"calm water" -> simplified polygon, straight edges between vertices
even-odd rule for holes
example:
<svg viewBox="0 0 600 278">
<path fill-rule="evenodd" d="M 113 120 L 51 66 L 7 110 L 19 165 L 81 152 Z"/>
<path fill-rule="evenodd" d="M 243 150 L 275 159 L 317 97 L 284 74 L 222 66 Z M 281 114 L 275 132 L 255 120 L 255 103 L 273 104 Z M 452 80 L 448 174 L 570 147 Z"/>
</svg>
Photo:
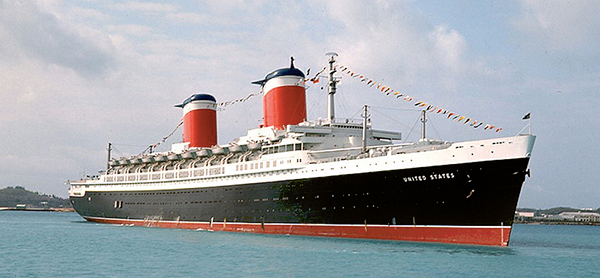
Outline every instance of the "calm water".
<svg viewBox="0 0 600 278">
<path fill-rule="evenodd" d="M 0 277 L 206 277 L 210 276 L 221 277 L 600 277 L 600 227 L 574 226 L 516 225 L 513 230 L 511 246 L 507 248 L 358 240 L 246 234 L 118 226 L 86 222 L 75 213 L 23 212 L 5 212 L 0 212 Z"/>
</svg>

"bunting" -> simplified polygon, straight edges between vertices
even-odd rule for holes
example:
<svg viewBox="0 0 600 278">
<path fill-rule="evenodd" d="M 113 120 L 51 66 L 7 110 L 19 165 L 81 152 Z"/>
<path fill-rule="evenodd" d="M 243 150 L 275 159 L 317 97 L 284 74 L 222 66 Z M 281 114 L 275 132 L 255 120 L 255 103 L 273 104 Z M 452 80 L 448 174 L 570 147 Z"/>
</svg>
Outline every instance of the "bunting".
<svg viewBox="0 0 600 278">
<path fill-rule="evenodd" d="M 222 102 L 217 103 L 217 107 L 222 111 L 225 107 L 238 103 L 244 102 L 251 98 L 255 96 L 261 95 L 261 91 L 257 93 L 253 93 L 243 98 Z M 307 82 L 309 81 L 315 83 L 319 83 L 319 75 L 323 73 L 326 69 L 326 67 L 322 69 L 311 78 L 303 80 L 305 81 L 303 82 Z"/>
<path fill-rule="evenodd" d="M 183 124 L 183 119 L 180 119 L 179 123 L 178 124 L 173 130 L 173 131 L 166 136 L 161 139 L 163 140 L 161 140 L 155 144 L 151 145 L 148 147 L 137 156 L 139 156 L 143 155 L 146 151 L 151 149 L 155 149 L 163 143 L 167 141 L 167 139 L 169 139 Z"/>
<path fill-rule="evenodd" d="M 320 71 L 315 74 L 312 78 L 309 78 L 305 79 L 305 82 L 311 81 L 314 85 L 315 84 L 319 83 L 320 79 L 320 74 L 322 74 L 326 69 L 326 67 L 323 67 Z M 308 73 L 307 74 L 308 76 Z"/>
<path fill-rule="evenodd" d="M 258 93 L 253 93 L 243 98 L 237 99 L 230 101 L 221 102 L 217 103 L 217 107 L 221 110 L 222 110 L 226 107 L 234 104 L 244 102 L 253 97 L 261 94 L 260 92 Z M 140 155 L 150 148 L 154 149 L 161 145 L 162 143 L 166 142 L 166 140 L 172 136 L 183 123 L 183 119 L 181 119 L 179 123 L 171 133 L 164 137 L 160 141 L 155 144 L 151 145 L 147 149 L 143 151 Z"/>
<path fill-rule="evenodd" d="M 340 64 L 335 65 L 342 73 L 346 74 L 352 78 L 356 78 L 360 82 L 365 84 L 370 87 L 378 90 L 382 93 L 389 96 L 394 96 L 398 99 L 408 102 L 412 102 L 415 99 L 407 93 L 404 93 L 397 91 L 386 85 L 378 82 L 364 75 L 351 70 L 347 67 Z M 414 104 L 415 107 L 419 107 L 431 113 L 445 115 L 447 119 L 466 125 L 467 124 L 476 129 L 485 124 L 479 121 L 465 115 L 462 115 L 424 101 L 416 101 Z M 503 129 L 494 125 L 486 124 L 482 130 L 489 130 L 499 132 Z M 528 120 L 529 114 L 523 118 Z M 325 69 L 322 69 L 318 74 L 322 73 Z M 319 75 L 317 74 L 313 79 Z"/>
<path fill-rule="evenodd" d="M 217 107 L 221 109 L 222 110 L 226 107 L 234 104 L 244 102 L 251 98 L 252 97 L 260 95 L 262 93 L 258 92 L 260 93 L 253 93 L 243 98 L 237 99 L 230 101 L 221 102 L 217 103 Z"/>
</svg>

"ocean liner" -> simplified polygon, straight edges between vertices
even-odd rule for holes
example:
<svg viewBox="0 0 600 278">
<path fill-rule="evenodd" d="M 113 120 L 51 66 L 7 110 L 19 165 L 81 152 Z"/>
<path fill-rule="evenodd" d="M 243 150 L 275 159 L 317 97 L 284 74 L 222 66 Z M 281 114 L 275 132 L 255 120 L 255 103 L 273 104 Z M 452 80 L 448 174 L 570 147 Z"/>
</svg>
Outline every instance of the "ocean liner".
<svg viewBox="0 0 600 278">
<path fill-rule="evenodd" d="M 69 195 L 74 209 L 88 221 L 114 224 L 236 232 L 392 240 L 506 246 L 509 242 L 515 209 L 526 176 L 535 136 L 527 134 L 501 138 L 461 142 L 450 142 L 427 139 L 425 132 L 425 112 L 421 114 L 422 128 L 420 141 L 412 143 L 400 143 L 402 133 L 372 129 L 366 105 L 361 120 L 340 120 L 334 116 L 334 99 L 337 81 L 334 54 L 328 61 L 327 118 L 316 121 L 306 121 L 305 74 L 293 65 L 273 71 L 263 79 L 252 83 L 261 86 L 264 123 L 259 127 L 225 145 L 217 145 L 216 99 L 208 94 L 194 94 L 177 106 L 183 109 L 183 142 L 173 144 L 171 150 L 117 159 L 109 159 L 107 169 L 96 176 L 70 182 Z"/>
</svg>

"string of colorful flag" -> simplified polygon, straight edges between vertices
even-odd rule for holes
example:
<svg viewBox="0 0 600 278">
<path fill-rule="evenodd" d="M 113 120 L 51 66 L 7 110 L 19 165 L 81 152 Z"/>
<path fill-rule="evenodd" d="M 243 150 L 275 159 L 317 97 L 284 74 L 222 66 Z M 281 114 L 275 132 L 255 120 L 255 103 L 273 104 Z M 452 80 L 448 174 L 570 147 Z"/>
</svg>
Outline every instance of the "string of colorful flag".
<svg viewBox="0 0 600 278">
<path fill-rule="evenodd" d="M 225 107 L 238 103 L 244 102 L 251 98 L 252 97 L 256 96 L 261 95 L 262 92 L 258 92 L 256 93 L 252 93 L 247 96 L 246 97 L 228 101 L 222 102 L 217 103 L 217 107 L 221 110 L 224 110 Z M 304 82 L 309 81 L 313 82 L 314 83 L 318 83 L 319 81 L 319 75 L 323 73 L 326 69 L 325 66 L 324 68 L 314 75 L 314 77 L 309 79 L 305 79 Z M 310 72 L 307 72 L 307 76 L 308 74 Z"/>
<path fill-rule="evenodd" d="M 483 126 L 483 130 L 491 130 L 498 132 L 502 130 L 502 128 L 491 124 L 485 124 L 482 122 L 465 115 L 462 115 L 424 101 L 415 101 L 414 106 L 422 108 L 431 113 L 445 115 L 447 119 L 460 123 L 467 124 L 474 128 L 478 128 Z M 406 93 L 403 93 L 392 88 L 373 79 L 367 77 L 357 72 L 353 71 L 347 67 L 340 64 L 336 64 L 335 67 L 352 78 L 356 79 L 370 87 L 376 89 L 389 96 L 394 96 L 398 99 L 408 102 L 413 102 L 414 98 Z M 318 83 L 318 74 L 310 80 L 314 83 Z"/>
<path fill-rule="evenodd" d="M 167 141 L 178 129 L 179 127 L 183 125 L 183 119 L 180 119 L 180 120 L 177 126 L 166 136 L 161 139 L 163 140 L 161 140 L 155 144 L 149 146 L 141 152 L 138 156 L 140 156 L 144 154 L 145 152 L 149 150 L 151 152 L 163 143 Z"/>
<path fill-rule="evenodd" d="M 217 107 L 221 109 L 221 110 L 228 106 L 238 103 L 244 102 L 251 98 L 252 97 L 257 96 L 261 94 L 261 92 L 257 92 L 259 93 L 252 93 L 247 96 L 243 98 L 233 100 L 229 101 L 221 102 L 217 103 Z"/>
<path fill-rule="evenodd" d="M 322 74 L 326 69 L 326 67 L 323 67 L 320 71 L 315 74 L 312 78 L 309 78 L 305 79 L 305 83 L 306 81 L 310 81 L 315 84 L 320 82 L 320 74 Z M 308 69 L 307 72 L 307 76 L 309 75 L 310 69 Z"/>
</svg>

